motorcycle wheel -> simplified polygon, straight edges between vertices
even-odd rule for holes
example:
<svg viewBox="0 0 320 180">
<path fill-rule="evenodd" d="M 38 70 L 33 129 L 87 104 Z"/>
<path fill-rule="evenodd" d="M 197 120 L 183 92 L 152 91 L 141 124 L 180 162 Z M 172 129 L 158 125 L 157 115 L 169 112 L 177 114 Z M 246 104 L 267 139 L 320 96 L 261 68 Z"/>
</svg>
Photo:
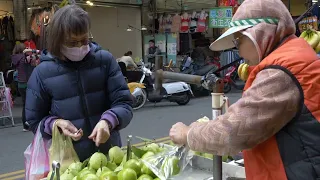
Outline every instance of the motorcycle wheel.
<svg viewBox="0 0 320 180">
<path fill-rule="evenodd" d="M 143 89 L 141 90 L 143 91 L 142 95 L 138 96 L 134 99 L 133 108 L 135 110 L 137 110 L 143 107 L 145 104 L 147 100 L 147 94 L 145 90 Z"/>
<path fill-rule="evenodd" d="M 224 85 L 223 92 L 226 93 L 230 92 L 232 88 L 230 83 L 225 83 Z"/>
<path fill-rule="evenodd" d="M 183 100 L 179 101 L 177 101 L 175 102 L 179 105 L 184 105 L 188 104 L 191 98 L 189 94 L 189 92 L 185 92 L 180 96 L 184 96 Z"/>
</svg>

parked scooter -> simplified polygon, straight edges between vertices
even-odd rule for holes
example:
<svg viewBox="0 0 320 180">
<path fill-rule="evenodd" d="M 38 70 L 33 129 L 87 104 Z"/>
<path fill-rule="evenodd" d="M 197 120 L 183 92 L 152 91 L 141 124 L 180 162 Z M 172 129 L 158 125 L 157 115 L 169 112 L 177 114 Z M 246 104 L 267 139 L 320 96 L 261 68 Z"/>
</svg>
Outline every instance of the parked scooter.
<svg viewBox="0 0 320 180">
<path fill-rule="evenodd" d="M 132 83 L 128 83 L 128 87 L 130 91 L 130 92 L 134 98 L 133 107 L 134 110 L 137 110 L 143 107 L 145 104 L 147 100 L 147 94 L 145 88 L 146 88 L 143 83 L 130 82 Z"/>
<path fill-rule="evenodd" d="M 133 109 L 136 110 L 142 108 L 145 104 L 147 100 L 147 97 L 145 88 L 146 88 L 143 83 L 131 82 L 130 82 L 127 84 L 131 94 L 132 94 L 133 100 Z M 118 63 L 118 64 L 127 82 L 129 81 L 127 77 L 127 72 L 125 63 L 121 62 Z"/>
<path fill-rule="evenodd" d="M 200 64 L 196 62 L 193 62 L 190 57 L 186 57 L 186 58 L 183 62 L 181 71 L 182 69 L 181 73 L 185 74 L 189 74 L 194 75 L 204 76 L 207 74 L 213 74 L 216 70 L 220 68 L 220 63 L 218 63 L 217 59 L 213 59 L 213 60 L 204 64 Z M 204 88 L 200 85 L 191 85 L 192 91 L 197 94 L 202 95 L 209 95 L 210 93 L 211 92 Z"/>
<path fill-rule="evenodd" d="M 245 84 L 243 83 L 236 83 L 236 79 L 237 81 L 239 78 L 237 71 L 238 68 L 240 63 L 238 62 L 240 61 L 236 61 L 235 64 L 232 65 L 223 78 L 224 84 L 224 90 L 223 88 L 224 93 L 227 93 L 231 91 L 232 87 L 233 87 L 239 90 L 243 90 Z"/>
<path fill-rule="evenodd" d="M 190 85 L 184 82 L 178 82 L 166 83 L 162 84 L 162 87 L 159 93 L 155 90 L 154 79 L 151 70 L 146 67 L 143 61 L 139 62 L 141 63 L 140 67 L 143 74 L 139 82 L 144 84 L 146 88 L 147 98 L 150 102 L 154 102 L 155 103 L 160 102 L 163 100 L 167 100 L 171 102 L 174 102 L 180 105 L 184 105 L 188 104 L 190 100 L 193 95 Z"/>
<path fill-rule="evenodd" d="M 227 72 L 224 77 L 221 77 L 224 83 L 224 90 L 223 88 L 224 93 L 227 93 L 231 91 L 232 87 L 233 87 L 239 90 L 243 90 L 245 84 L 243 82 L 237 83 L 236 82 L 239 78 L 237 71 L 238 68 L 240 64 L 240 61 L 244 60 L 242 59 L 244 58 L 239 58 L 234 61 L 220 68 L 214 72 L 214 74 L 218 74 L 223 70 L 229 68 L 230 68 Z"/>
</svg>

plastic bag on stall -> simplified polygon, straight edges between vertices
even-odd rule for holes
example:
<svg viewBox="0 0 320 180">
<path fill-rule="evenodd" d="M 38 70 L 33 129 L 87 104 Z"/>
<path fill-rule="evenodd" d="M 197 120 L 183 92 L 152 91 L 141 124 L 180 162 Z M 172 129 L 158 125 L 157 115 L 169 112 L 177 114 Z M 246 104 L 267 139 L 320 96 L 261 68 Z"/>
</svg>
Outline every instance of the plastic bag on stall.
<svg viewBox="0 0 320 180">
<path fill-rule="evenodd" d="M 50 146 L 51 142 L 51 140 L 49 140 L 43 139 L 42 135 L 40 131 L 41 123 L 40 123 L 38 127 L 37 131 L 32 142 L 27 148 L 24 153 L 25 161 L 25 179 L 28 180 L 39 180 L 46 177 L 50 170 L 49 157 L 49 152 L 48 150 Z"/>
<path fill-rule="evenodd" d="M 60 174 L 64 173 L 67 169 L 69 165 L 75 162 L 79 162 L 79 159 L 77 153 L 75 152 L 71 138 L 66 136 L 61 133 L 60 133 L 59 129 L 56 125 L 56 123 L 55 122 L 53 127 L 52 134 L 52 142 L 51 146 L 49 150 L 50 158 L 50 163 L 51 165 L 53 161 L 56 161 L 60 163 Z M 52 166 L 50 170 L 52 171 Z"/>
<path fill-rule="evenodd" d="M 142 159 L 142 161 L 154 174 L 162 180 L 166 180 L 171 177 L 176 175 L 183 171 L 186 167 L 191 161 L 193 154 L 189 149 L 190 148 L 182 147 L 174 147 L 172 150 L 161 153 Z"/>
</svg>

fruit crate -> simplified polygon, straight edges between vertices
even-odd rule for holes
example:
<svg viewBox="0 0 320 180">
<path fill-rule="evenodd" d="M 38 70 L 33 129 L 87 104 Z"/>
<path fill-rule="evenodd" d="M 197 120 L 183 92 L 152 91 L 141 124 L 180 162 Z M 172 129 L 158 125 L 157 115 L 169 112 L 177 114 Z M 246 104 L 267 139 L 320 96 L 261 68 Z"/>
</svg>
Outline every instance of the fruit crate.
<svg viewBox="0 0 320 180">
<path fill-rule="evenodd" d="M 212 179 L 213 173 L 213 161 L 214 160 L 195 155 L 191 160 L 191 163 L 181 172 L 178 175 L 171 178 L 173 180 L 208 180 Z M 222 167 L 223 180 L 245 180 L 245 168 L 241 166 L 236 165 L 223 162 Z M 160 144 L 169 149 L 174 147 L 166 144 Z"/>
<path fill-rule="evenodd" d="M 178 180 L 207 180 L 212 179 L 213 173 L 213 160 L 198 156 L 194 156 L 191 161 L 190 165 L 189 165 L 178 175 L 171 179 Z M 239 166 L 226 163 L 223 162 L 222 168 L 223 170 L 222 175 L 223 173 L 223 179 L 237 179 L 241 180 L 245 179 L 245 171 L 244 167 Z"/>
<path fill-rule="evenodd" d="M 191 160 L 190 164 L 181 172 L 177 175 L 169 179 L 172 180 L 213 180 L 212 175 L 213 177 L 213 161 L 212 159 L 208 159 L 200 156 L 194 155 Z M 244 167 L 243 167 L 236 165 L 227 163 L 223 163 L 222 167 L 223 171 L 223 180 L 245 180 L 245 172 Z M 167 144 L 159 143 L 158 143 L 160 147 L 162 147 L 168 150 L 169 151 L 171 150 L 175 147 Z M 46 178 L 45 178 L 41 180 L 50 180 Z"/>
</svg>

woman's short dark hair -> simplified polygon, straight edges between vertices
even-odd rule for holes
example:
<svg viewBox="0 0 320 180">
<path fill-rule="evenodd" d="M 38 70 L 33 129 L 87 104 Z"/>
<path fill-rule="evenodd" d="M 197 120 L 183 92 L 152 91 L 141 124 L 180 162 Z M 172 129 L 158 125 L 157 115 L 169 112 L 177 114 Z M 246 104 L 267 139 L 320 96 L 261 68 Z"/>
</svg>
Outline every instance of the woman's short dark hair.
<svg viewBox="0 0 320 180">
<path fill-rule="evenodd" d="M 90 19 L 88 13 L 85 11 L 80 7 L 76 5 L 67 5 L 55 12 L 54 16 L 50 22 L 49 26 L 48 41 L 47 40 L 48 46 L 48 51 L 54 56 L 60 58 L 64 57 L 60 51 L 62 44 L 65 43 L 68 38 L 72 35 L 82 35 L 89 32 L 90 26 Z"/>
<path fill-rule="evenodd" d="M 155 41 L 153 40 L 149 40 L 149 44 L 151 41 L 151 43 L 155 43 Z"/>
<path fill-rule="evenodd" d="M 124 56 L 131 56 L 132 55 L 132 51 L 129 51 L 125 53 Z"/>
<path fill-rule="evenodd" d="M 23 52 L 25 49 L 26 48 L 24 44 L 22 43 L 18 43 L 20 44 L 16 44 L 13 50 L 13 53 L 11 54 L 18 54 L 23 53 Z"/>
</svg>

